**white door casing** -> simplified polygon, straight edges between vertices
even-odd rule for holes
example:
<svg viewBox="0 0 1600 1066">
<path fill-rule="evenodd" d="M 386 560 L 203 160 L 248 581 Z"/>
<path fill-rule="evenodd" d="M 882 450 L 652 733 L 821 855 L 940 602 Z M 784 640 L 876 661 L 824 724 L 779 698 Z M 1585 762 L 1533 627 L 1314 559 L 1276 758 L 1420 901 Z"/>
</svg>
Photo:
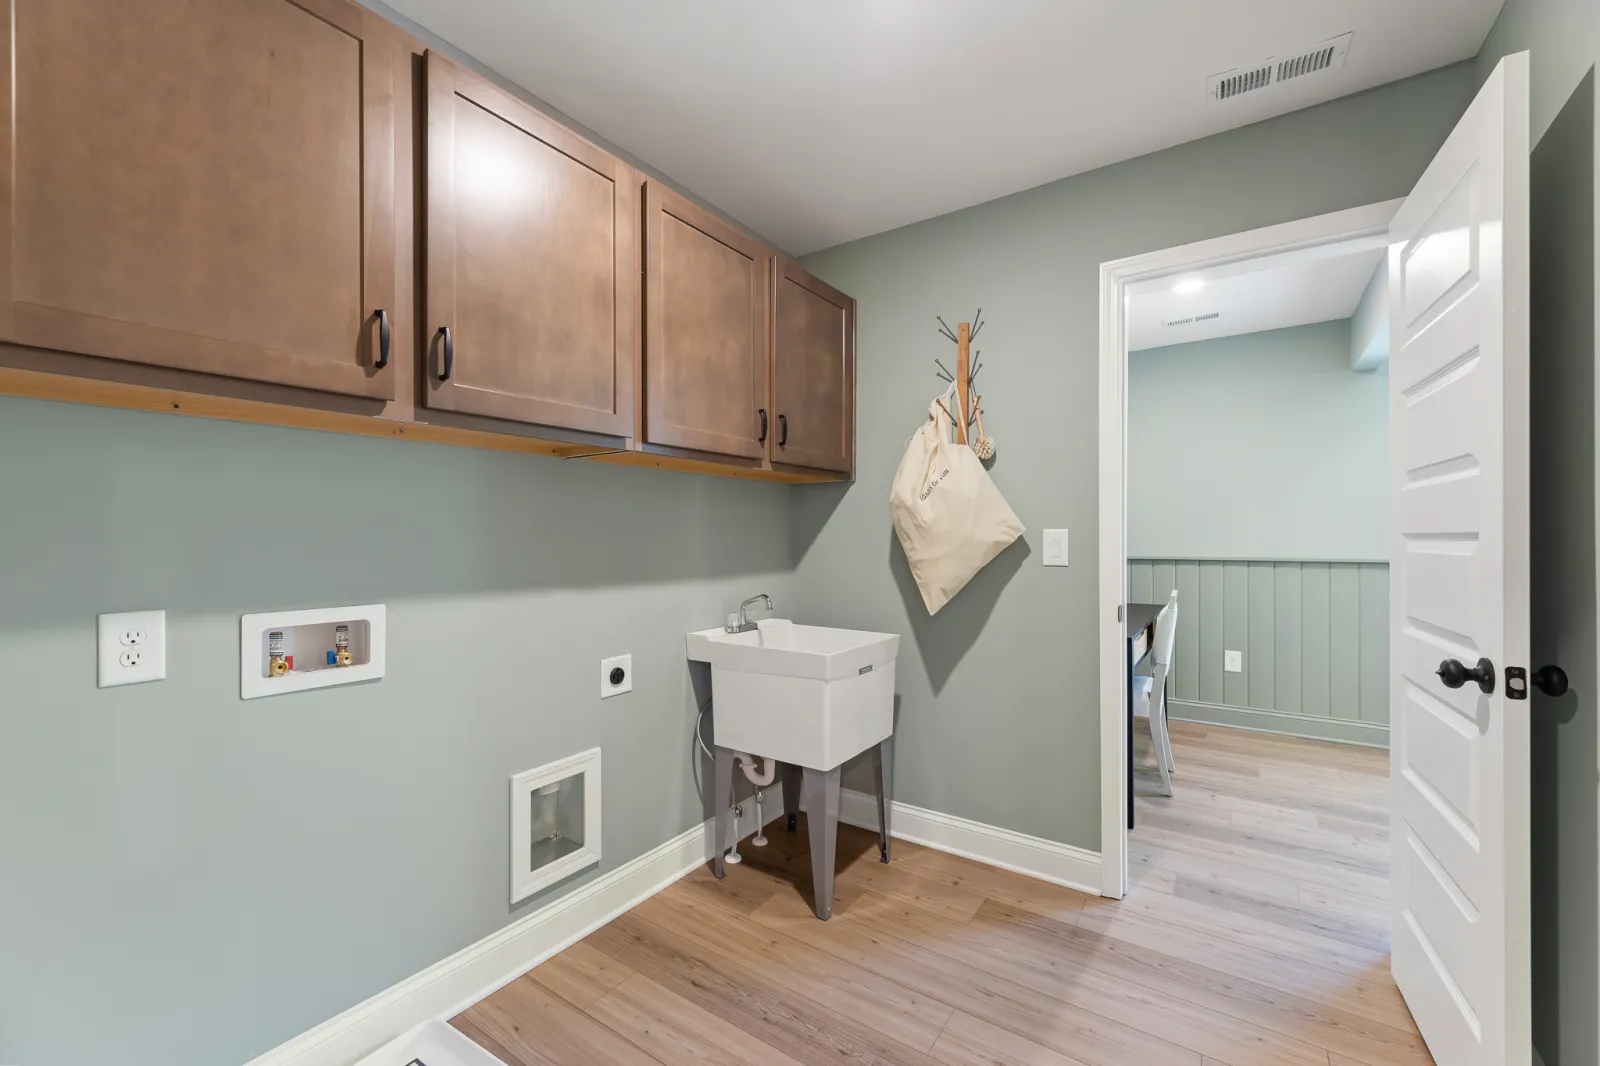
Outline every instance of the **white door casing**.
<svg viewBox="0 0 1600 1066">
<path fill-rule="evenodd" d="M 1390 368 L 1392 943 L 1393 975 L 1437 1062 L 1451 1066 L 1525 1066 L 1531 1061 L 1529 702 L 1509 698 L 1505 668 L 1529 666 L 1528 457 L 1529 146 L 1528 57 L 1524 52 L 1501 61 L 1395 217 L 1390 230 L 1391 364 Z M 1436 673 L 1443 659 L 1474 666 L 1482 656 L 1493 663 L 1496 681 L 1490 694 L 1471 681 L 1451 690 Z"/>
</svg>

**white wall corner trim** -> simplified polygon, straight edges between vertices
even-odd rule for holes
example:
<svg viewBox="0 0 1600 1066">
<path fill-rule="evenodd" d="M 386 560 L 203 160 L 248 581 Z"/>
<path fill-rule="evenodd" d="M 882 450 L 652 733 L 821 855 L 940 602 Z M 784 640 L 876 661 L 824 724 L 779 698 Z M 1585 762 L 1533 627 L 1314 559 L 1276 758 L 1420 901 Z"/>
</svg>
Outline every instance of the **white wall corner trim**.
<svg viewBox="0 0 1600 1066">
<path fill-rule="evenodd" d="M 706 820 L 610 872 L 599 877 L 250 1061 L 246 1066 L 347 1066 L 428 1021 L 447 1020 L 712 859 L 714 820 Z M 737 826 L 741 839 L 755 830 L 753 812 Z M 774 812 L 767 822 L 783 817 L 781 802 L 766 808 Z"/>
<path fill-rule="evenodd" d="M 890 829 L 893 837 L 1091 894 L 1101 894 L 1101 858 L 1099 853 L 896 801 L 891 804 Z M 870 794 L 846 789 L 841 791 L 840 820 L 876 832 L 878 825 L 876 798 Z"/>
</svg>

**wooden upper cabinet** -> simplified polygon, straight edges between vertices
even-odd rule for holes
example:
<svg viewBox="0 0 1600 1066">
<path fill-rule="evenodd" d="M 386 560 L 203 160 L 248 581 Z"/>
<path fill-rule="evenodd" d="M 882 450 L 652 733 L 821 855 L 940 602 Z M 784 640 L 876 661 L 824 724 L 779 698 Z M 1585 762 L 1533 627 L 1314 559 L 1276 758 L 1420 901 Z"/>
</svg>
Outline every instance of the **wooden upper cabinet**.
<svg viewBox="0 0 1600 1066">
<path fill-rule="evenodd" d="M 779 258 L 776 264 L 773 370 L 773 406 L 776 417 L 772 462 L 847 473 L 852 472 L 854 451 L 855 301 L 790 262 Z"/>
<path fill-rule="evenodd" d="M 633 434 L 639 256 L 638 183 L 630 168 L 518 100 L 431 51 L 427 58 L 426 349 L 424 401 L 429 407 L 547 426 L 624 436 Z"/>
<path fill-rule="evenodd" d="M 170 0 L 10 0 L 0 90 L 10 120 L 0 127 L 0 338 L 32 346 L 359 396 L 392 398 L 394 370 L 380 368 L 378 310 L 394 314 L 394 130 L 392 29 L 349 0 Z"/>
<path fill-rule="evenodd" d="M 773 419 L 768 408 L 768 324 L 771 254 L 764 246 L 655 182 L 646 185 L 645 351 L 643 439 L 648 443 L 745 458 L 762 459 Z"/>
</svg>

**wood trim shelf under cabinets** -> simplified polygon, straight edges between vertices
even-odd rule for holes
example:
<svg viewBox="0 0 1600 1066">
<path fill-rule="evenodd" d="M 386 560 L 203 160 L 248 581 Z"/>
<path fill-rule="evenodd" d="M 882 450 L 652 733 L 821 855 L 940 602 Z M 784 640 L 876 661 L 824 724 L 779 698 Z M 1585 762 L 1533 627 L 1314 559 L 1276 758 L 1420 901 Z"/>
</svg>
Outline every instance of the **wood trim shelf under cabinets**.
<svg viewBox="0 0 1600 1066">
<path fill-rule="evenodd" d="M 545 438 L 430 424 L 390 417 L 304 407 L 137 384 L 0 366 L 0 395 L 199 417 L 228 421 L 547 456 L 787 484 L 821 483 L 840 480 L 837 475 L 789 470 L 771 470 Z"/>
</svg>

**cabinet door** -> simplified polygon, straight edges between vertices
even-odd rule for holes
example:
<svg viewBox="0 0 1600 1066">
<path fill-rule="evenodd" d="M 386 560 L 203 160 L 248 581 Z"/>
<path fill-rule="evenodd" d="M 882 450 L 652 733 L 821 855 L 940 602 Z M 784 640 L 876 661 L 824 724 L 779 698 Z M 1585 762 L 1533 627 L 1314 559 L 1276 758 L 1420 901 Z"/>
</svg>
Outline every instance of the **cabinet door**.
<svg viewBox="0 0 1600 1066">
<path fill-rule="evenodd" d="M 379 368 L 378 311 L 394 312 L 392 29 L 349 0 L 138 0 L 10 0 L 0 90 L 10 120 L 0 127 L 0 336 L 20 344 L 367 397 L 392 398 L 394 371 Z"/>
<path fill-rule="evenodd" d="M 644 439 L 649 443 L 749 458 L 762 458 L 772 419 L 767 407 L 769 273 L 772 254 L 759 243 L 653 181 L 646 186 L 646 300 Z"/>
<path fill-rule="evenodd" d="M 853 463 L 855 344 L 855 301 L 791 263 L 779 258 L 776 268 L 774 319 L 773 390 L 776 419 L 773 462 L 849 473 Z"/>
<path fill-rule="evenodd" d="M 549 426 L 626 436 L 633 432 L 640 227 L 637 182 L 629 168 L 525 104 L 431 52 L 427 69 L 427 233 L 426 297 L 428 338 L 424 400 L 429 407 Z"/>
</svg>

